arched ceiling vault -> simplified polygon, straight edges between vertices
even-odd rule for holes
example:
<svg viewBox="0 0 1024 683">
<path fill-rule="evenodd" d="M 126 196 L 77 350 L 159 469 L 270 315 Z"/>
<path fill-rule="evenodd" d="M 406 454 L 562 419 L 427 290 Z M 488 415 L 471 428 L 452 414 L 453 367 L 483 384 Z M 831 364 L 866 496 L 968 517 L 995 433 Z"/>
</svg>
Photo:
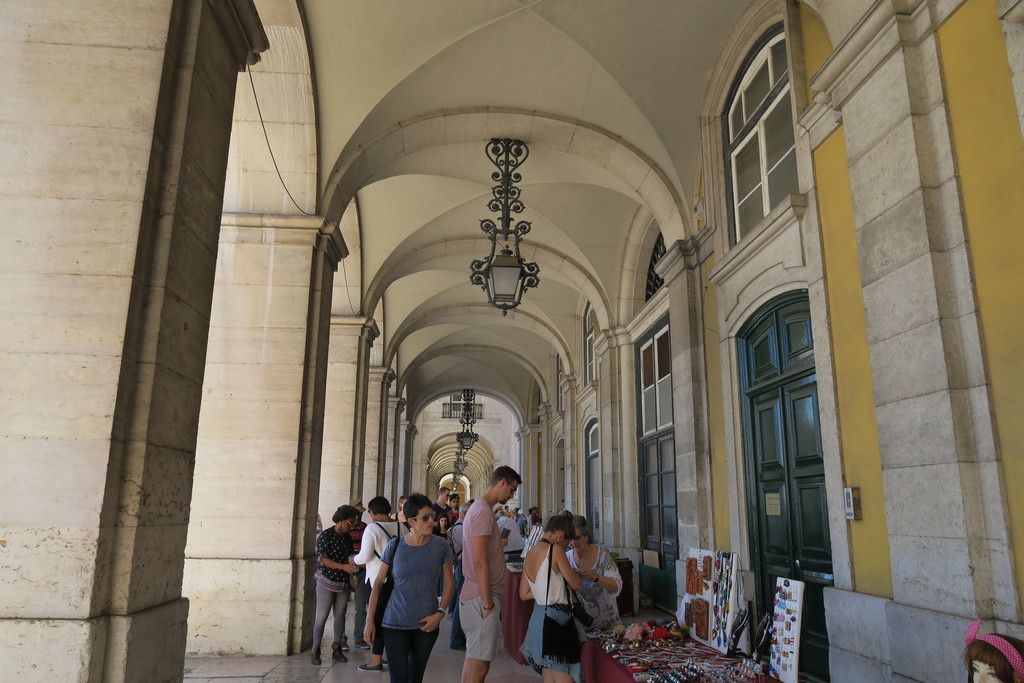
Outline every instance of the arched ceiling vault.
<svg viewBox="0 0 1024 683">
<path fill-rule="evenodd" d="M 556 354 L 570 376 L 580 367 L 579 313 L 590 302 L 604 331 L 627 325 L 640 307 L 651 248 L 659 230 L 668 245 L 695 233 L 691 208 L 701 170 L 701 107 L 729 33 L 753 5 L 783 5 L 782 0 L 718 0 L 708 3 L 653 0 L 637 3 L 614 0 L 351 0 L 291 0 L 298 12 L 280 13 L 283 0 L 256 0 L 269 23 L 284 25 L 302 16 L 308 56 L 293 29 L 270 48 L 283 54 L 267 57 L 268 70 L 302 77 L 264 76 L 265 111 L 273 112 L 270 131 L 288 173 L 303 174 L 321 216 L 341 222 L 350 252 L 334 283 L 335 313 L 374 317 L 382 333 L 374 351 L 399 377 L 396 387 L 409 401 L 411 416 L 440 392 L 472 386 L 502 398 L 519 417 L 536 414 L 538 402 L 552 397 Z M 493 168 L 484 154 L 484 143 L 492 137 L 520 138 L 531 146 L 521 185 L 526 210 L 517 217 L 534 224 L 523 245 L 523 257 L 540 264 L 540 286 L 526 292 L 521 307 L 506 317 L 486 304 L 485 294 L 468 282 L 469 262 L 489 252 L 478 222 L 493 215 L 486 208 Z M 866 0 L 814 0 L 826 24 L 849 20 L 845 5 L 863 5 Z M 256 191 L 270 183 L 238 176 L 238 187 L 249 187 L 254 209 L 288 205 Z M 255 140 L 239 149 L 263 150 Z M 316 148 L 308 144 L 310 130 L 315 128 Z"/>
</svg>

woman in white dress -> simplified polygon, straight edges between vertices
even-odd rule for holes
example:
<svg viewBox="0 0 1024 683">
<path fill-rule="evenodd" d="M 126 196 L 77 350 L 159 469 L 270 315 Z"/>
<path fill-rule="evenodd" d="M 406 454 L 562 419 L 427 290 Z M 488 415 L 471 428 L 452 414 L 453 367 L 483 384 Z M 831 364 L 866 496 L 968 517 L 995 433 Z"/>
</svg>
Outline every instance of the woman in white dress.
<svg viewBox="0 0 1024 683">
<path fill-rule="evenodd" d="M 614 560 L 605 548 L 590 543 L 591 531 L 587 519 L 582 516 L 574 516 L 573 523 L 575 530 L 575 537 L 567 555 L 572 568 L 582 580 L 577 596 L 587 612 L 594 620 L 589 629 L 611 629 L 620 622 L 616 598 L 622 589 L 622 580 Z"/>
</svg>

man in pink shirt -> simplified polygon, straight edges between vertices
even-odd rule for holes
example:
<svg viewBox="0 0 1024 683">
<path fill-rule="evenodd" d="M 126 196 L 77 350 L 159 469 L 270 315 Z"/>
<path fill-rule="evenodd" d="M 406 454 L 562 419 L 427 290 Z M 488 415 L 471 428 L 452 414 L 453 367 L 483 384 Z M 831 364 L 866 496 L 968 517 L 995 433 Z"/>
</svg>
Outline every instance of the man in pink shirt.
<svg viewBox="0 0 1024 683">
<path fill-rule="evenodd" d="M 490 664 L 495 655 L 500 627 L 501 603 L 505 588 L 506 570 L 503 548 L 505 541 L 501 538 L 492 508 L 499 503 L 503 504 L 513 497 L 522 481 L 520 475 L 509 466 L 501 466 L 494 471 L 489 482 L 489 487 L 472 505 L 463 522 L 463 550 L 462 563 L 465 580 L 460 596 L 460 613 L 463 629 L 466 634 L 466 657 L 462 674 L 462 683 L 482 683 L 488 673 Z"/>
</svg>

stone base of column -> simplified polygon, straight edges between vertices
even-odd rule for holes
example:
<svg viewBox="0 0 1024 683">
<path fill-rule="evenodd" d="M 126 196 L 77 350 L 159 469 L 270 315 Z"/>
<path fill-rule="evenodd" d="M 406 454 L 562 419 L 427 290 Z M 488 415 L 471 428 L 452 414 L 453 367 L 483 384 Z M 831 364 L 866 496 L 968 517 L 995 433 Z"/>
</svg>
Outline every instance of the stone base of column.
<svg viewBox="0 0 1024 683">
<path fill-rule="evenodd" d="M 184 665 L 186 626 L 189 608 L 188 600 L 182 598 L 125 616 L 105 616 L 89 619 L 0 619 L 0 658 L 4 663 L 4 680 L 31 681 L 88 681 L 125 680 L 163 682 L 180 681 Z"/>
<path fill-rule="evenodd" d="M 311 622 L 315 604 L 315 594 L 312 579 L 314 557 L 298 559 L 185 559 L 183 592 L 187 593 L 192 605 L 188 628 L 187 653 L 195 655 L 284 655 L 296 653 L 308 646 L 311 640 Z"/>
</svg>

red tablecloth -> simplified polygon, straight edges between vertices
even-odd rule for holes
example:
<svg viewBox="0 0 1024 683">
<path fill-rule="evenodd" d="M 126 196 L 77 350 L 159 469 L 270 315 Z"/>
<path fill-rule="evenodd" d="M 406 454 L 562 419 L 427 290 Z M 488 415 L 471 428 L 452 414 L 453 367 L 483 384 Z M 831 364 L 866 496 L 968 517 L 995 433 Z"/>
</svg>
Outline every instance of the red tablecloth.
<svg viewBox="0 0 1024 683">
<path fill-rule="evenodd" d="M 625 665 L 617 661 L 609 654 L 604 651 L 600 640 L 589 639 L 583 644 L 582 661 L 584 673 L 584 681 L 606 683 L 635 683 L 635 679 L 627 670 Z M 706 656 L 709 661 L 723 659 L 722 655 L 708 647 L 690 642 L 691 644 L 685 655 L 698 659 Z M 760 675 L 753 679 L 755 683 L 780 683 L 775 679 L 766 675 Z M 647 651 L 653 659 L 657 659 L 656 649 Z"/>
<path fill-rule="evenodd" d="M 519 596 L 519 589 L 522 572 L 509 572 L 502 608 L 502 632 L 505 648 L 512 658 L 520 664 L 527 664 L 519 650 L 524 641 L 534 606 L 534 600 L 522 601 Z"/>
</svg>

